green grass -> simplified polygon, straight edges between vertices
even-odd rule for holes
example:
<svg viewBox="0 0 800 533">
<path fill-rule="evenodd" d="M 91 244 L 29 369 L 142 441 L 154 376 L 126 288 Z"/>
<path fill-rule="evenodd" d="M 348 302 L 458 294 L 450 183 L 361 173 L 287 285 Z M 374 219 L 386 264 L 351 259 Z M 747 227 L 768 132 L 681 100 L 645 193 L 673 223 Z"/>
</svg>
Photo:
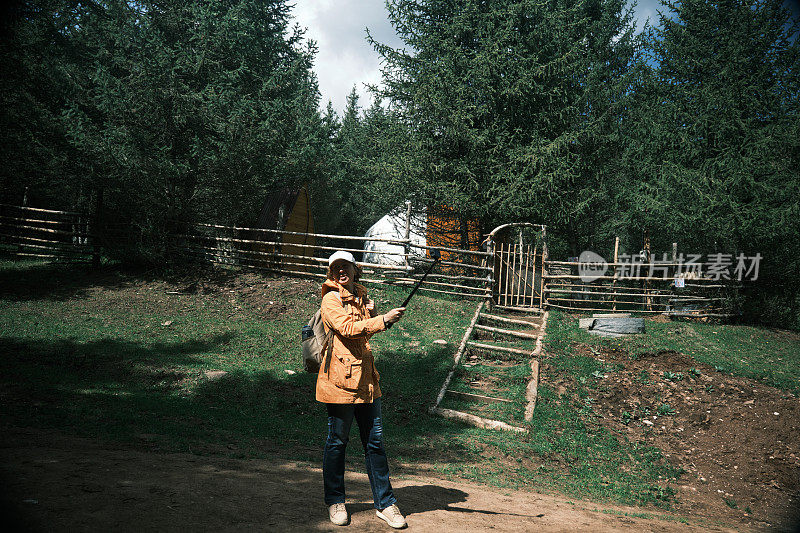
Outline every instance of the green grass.
<svg viewBox="0 0 800 533">
<path fill-rule="evenodd" d="M 668 350 L 679 352 L 692 357 L 695 361 L 707 364 L 729 374 L 755 379 L 767 384 L 797 394 L 800 390 L 800 337 L 797 333 L 742 325 L 729 325 L 687 322 L 646 322 L 646 334 L 626 337 L 610 338 L 596 336 L 578 328 L 577 319 L 563 312 L 551 311 L 551 321 L 557 324 L 558 334 L 548 340 L 551 350 L 558 353 L 568 351 L 576 343 L 624 351 L 632 358 L 657 351 Z M 683 377 L 676 373 L 665 378 L 677 381 Z"/>
<path fill-rule="evenodd" d="M 318 463 L 326 432 L 325 408 L 314 400 L 315 375 L 303 373 L 298 333 L 319 303 L 319 282 L 268 277 L 262 300 L 284 306 L 283 314 L 266 316 L 240 286 L 232 293 L 225 288 L 210 293 L 170 294 L 189 282 L 168 282 L 152 275 L 111 270 L 96 275 L 62 266 L 52 267 L 32 262 L 1 262 L 0 267 L 0 423 L 60 430 L 159 450 L 246 457 L 279 456 Z M 465 478 L 504 487 L 527 488 L 626 503 L 668 505 L 673 493 L 666 481 L 679 475 L 657 449 L 622 439 L 587 422 L 595 374 L 615 369 L 573 353 L 575 342 L 608 342 L 579 332 L 568 315 L 552 313 L 545 344 L 552 372 L 570 373 L 587 386 L 562 397 L 543 383 L 529 434 L 521 435 L 477 429 L 427 414 L 452 363 L 453 355 L 477 303 L 417 295 L 402 322 L 371 340 L 382 379 L 387 446 L 394 472 L 411 474 L 430 469 L 443 476 Z M 496 417 L 521 425 L 527 369 L 524 363 L 499 371 L 506 378 L 494 392 L 515 402 L 494 408 Z M 402 301 L 406 291 L 372 287 L 371 296 L 385 309 Z M 348 451 L 353 469 L 362 470 L 361 447 L 355 438 Z M 226 377 L 212 382 L 203 376 L 207 370 L 227 370 Z M 478 365 L 462 370 L 464 379 L 486 370 Z M 638 351 L 662 348 L 657 340 L 637 347 Z M 717 363 L 735 368 L 730 359 L 720 358 Z M 449 342 L 445 347 L 432 342 L 439 338 Z M 664 328 L 696 326 L 664 324 Z"/>
<path fill-rule="evenodd" d="M 500 420 L 515 425 L 522 425 L 524 422 L 525 394 L 527 383 L 530 377 L 530 367 L 527 363 L 506 367 L 496 367 L 488 365 L 479 364 L 469 367 L 459 366 L 449 388 L 453 390 L 483 395 L 510 400 L 512 403 L 490 403 L 476 402 L 455 398 L 451 394 L 446 395 L 440 407 L 476 414 L 485 418 Z M 473 388 L 470 383 L 477 381 L 493 380 L 494 381 L 486 390 Z"/>
</svg>

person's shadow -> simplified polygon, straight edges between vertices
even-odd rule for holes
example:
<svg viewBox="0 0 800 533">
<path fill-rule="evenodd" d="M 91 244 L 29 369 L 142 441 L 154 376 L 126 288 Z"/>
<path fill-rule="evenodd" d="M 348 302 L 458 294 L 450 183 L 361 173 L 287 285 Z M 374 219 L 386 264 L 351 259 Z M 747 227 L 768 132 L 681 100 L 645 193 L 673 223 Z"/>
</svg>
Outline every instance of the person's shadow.
<svg viewBox="0 0 800 533">
<path fill-rule="evenodd" d="M 453 505 L 467 501 L 468 493 L 461 490 L 433 485 L 416 485 L 396 488 L 394 490 L 402 512 L 407 516 L 438 510 L 442 510 L 467 513 L 475 513 L 489 515 L 503 515 L 533 518 L 541 518 L 545 514 L 532 515 L 466 508 Z M 352 513 L 370 510 L 374 507 L 371 503 L 358 503 L 349 506 Z"/>
</svg>

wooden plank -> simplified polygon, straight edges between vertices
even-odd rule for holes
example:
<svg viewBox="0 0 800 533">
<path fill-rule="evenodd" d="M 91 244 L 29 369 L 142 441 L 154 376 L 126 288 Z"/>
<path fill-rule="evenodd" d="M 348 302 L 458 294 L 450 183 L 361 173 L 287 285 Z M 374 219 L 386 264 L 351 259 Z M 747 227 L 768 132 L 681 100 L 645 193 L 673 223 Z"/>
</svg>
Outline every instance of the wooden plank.
<svg viewBox="0 0 800 533">
<path fill-rule="evenodd" d="M 536 243 L 534 247 L 533 254 L 533 263 L 531 271 L 533 275 L 532 294 L 531 299 L 531 303 L 535 302 L 536 296 L 535 286 L 536 266 L 536 258 L 538 250 L 538 243 Z M 540 289 L 541 291 L 541 286 Z"/>
<path fill-rule="evenodd" d="M 14 255 L 18 256 L 51 259 L 62 259 L 79 260 L 79 262 L 83 262 L 88 261 L 88 257 L 85 253 L 82 260 L 79 256 L 71 255 L 62 255 L 46 254 L 32 253 L 18 252 Z"/>
<path fill-rule="evenodd" d="M 614 264 L 618 263 L 619 239 L 618 235 L 615 238 L 615 244 L 613 256 Z M 614 288 L 617 282 L 617 268 L 615 265 L 614 270 L 614 279 L 612 282 L 612 289 Z M 617 305 L 617 299 L 615 294 L 612 309 L 616 311 Z"/>
<path fill-rule="evenodd" d="M 538 327 L 537 323 L 520 319 L 514 319 L 486 313 L 482 313 L 480 318 L 485 318 L 487 319 L 505 323 L 523 325 Z"/>
<path fill-rule="evenodd" d="M 407 242 L 402 239 L 387 239 L 341 235 L 321 234 L 314 234 L 314 238 L 327 238 L 343 240 L 380 242 L 402 246 L 406 245 L 413 248 L 427 249 L 431 249 L 435 248 L 441 251 L 453 251 L 451 252 L 482 256 L 487 254 L 487 252 L 454 248 L 447 248 L 423 245 Z M 282 230 L 259 228 L 251 228 L 200 223 L 195 223 L 194 226 L 213 228 L 235 231 L 240 230 L 246 230 L 254 232 L 258 232 L 287 235 L 308 235 L 303 232 L 294 232 Z M 458 263 L 463 266 L 468 266 L 470 265 Z M 473 265 L 474 269 L 480 267 Z"/>
<path fill-rule="evenodd" d="M 445 380 L 443 385 L 440 390 L 433 407 L 434 411 L 438 407 L 442 400 L 449 384 L 460 362 L 462 356 L 465 350 L 474 327 L 477 322 L 486 301 L 482 301 L 477 307 L 476 311 L 469 325 L 466 330 L 461 342 L 455 354 L 453 365 Z"/>
<path fill-rule="evenodd" d="M 505 266 L 504 271 L 506 279 L 505 281 L 504 296 L 503 301 L 504 305 L 509 305 L 509 279 L 511 275 L 509 263 L 508 261 L 510 257 L 508 247 L 509 247 L 508 243 L 504 243 L 505 253 L 505 258 L 503 259 L 501 254 L 501 260 Z"/>
<path fill-rule="evenodd" d="M 533 334 L 499 328 L 497 328 L 476 324 L 475 329 L 501 334 L 513 336 L 521 338 L 530 339 L 536 339 L 538 335 Z M 536 327 L 535 325 L 531 324 L 532 326 Z"/>
<path fill-rule="evenodd" d="M 46 243 L 55 246 L 62 245 L 60 246 L 78 247 L 85 246 L 89 247 L 90 245 L 82 243 L 75 243 L 64 241 L 55 240 L 49 239 L 43 239 L 25 236 L 8 234 L 0 233 L 0 237 L 7 237 L 13 240 L 21 240 L 33 242 Z M 18 243 L 21 245 L 24 243 Z"/>
<path fill-rule="evenodd" d="M 91 235 L 86 233 L 75 231 L 60 230 L 23 225 L 12 224 L 4 225 L 4 226 L 9 228 L 22 229 L 33 231 L 79 237 L 94 237 Z"/>
<path fill-rule="evenodd" d="M 464 292 L 447 291 L 429 288 L 423 285 L 417 290 L 422 291 L 426 291 L 435 293 L 446 294 L 470 298 L 479 299 L 477 298 L 483 299 L 485 295 L 481 294 L 466 293 Z M 414 285 L 410 283 L 394 283 L 389 279 L 384 279 L 380 280 L 376 279 L 370 279 L 362 278 L 362 282 L 371 282 L 389 285 L 412 286 Z"/>
<path fill-rule="evenodd" d="M 479 417 L 471 414 L 448 409 L 444 409 L 439 407 L 431 408 L 431 413 L 444 417 L 460 421 L 483 429 L 502 430 L 523 433 L 528 433 L 528 429 L 510 425 L 504 422 Z"/>
<path fill-rule="evenodd" d="M 545 276 L 545 265 L 547 261 L 547 248 L 545 238 L 546 233 L 544 229 L 542 231 L 542 245 L 541 262 L 540 285 L 540 292 L 539 307 L 543 310 L 545 302 L 544 297 L 546 291 Z"/>
<path fill-rule="evenodd" d="M 518 267 L 517 263 L 518 253 L 518 244 L 514 241 L 511 262 L 511 272 L 515 275 L 512 277 L 511 292 L 511 301 L 512 305 L 518 305 L 518 288 L 519 283 L 517 277 L 518 279 Z"/>
<path fill-rule="evenodd" d="M 91 254 L 92 248 L 85 245 L 74 245 L 67 243 L 57 243 L 53 245 L 41 245 L 25 243 L 18 243 L 18 245 L 21 249 L 26 248 L 42 249 L 57 252 L 76 253 Z M 57 244 L 64 244 L 61 246 L 55 245 Z"/>
<path fill-rule="evenodd" d="M 731 313 L 703 313 L 699 314 L 676 312 L 669 312 L 665 313 L 669 316 L 686 317 L 700 317 L 698 318 L 707 317 L 730 317 L 735 315 Z"/>
<path fill-rule="evenodd" d="M 515 226 L 520 227 L 527 227 L 538 228 L 543 231 L 546 227 L 545 225 L 529 223 L 525 222 L 523 223 L 517 222 L 515 223 L 509 223 L 498 226 L 489 233 L 489 237 L 493 237 L 499 232 L 506 228 Z"/>
<path fill-rule="evenodd" d="M 520 307 L 501 305 L 494 306 L 499 309 L 514 311 L 518 311 L 522 312 L 531 313 L 541 312 L 543 309 L 536 307 Z"/>
<path fill-rule="evenodd" d="M 67 215 L 78 216 L 89 216 L 84 213 L 73 212 L 67 211 L 60 211 L 29 207 L 25 206 L 20 206 L 8 204 L 0 204 L 1 206 L 8 207 L 28 211 L 42 212 L 47 213 Z"/>
<path fill-rule="evenodd" d="M 571 289 L 552 289 L 548 288 L 546 292 L 553 294 L 553 293 L 564 294 L 579 294 L 585 296 L 605 296 L 605 295 L 618 297 L 635 296 L 649 296 L 663 298 L 680 297 L 674 293 L 662 292 L 655 293 L 651 291 L 649 294 L 645 293 L 629 292 L 589 291 L 581 289 L 569 290 Z M 556 299 L 556 297 L 550 297 Z"/>
<path fill-rule="evenodd" d="M 528 243 L 527 252 L 525 255 L 525 267 L 524 271 L 526 277 L 530 271 L 529 269 L 530 265 L 531 246 Z M 530 286 L 531 292 L 531 298 L 533 298 L 533 292 L 534 288 L 532 284 L 526 283 L 523 292 L 523 297 L 522 301 L 523 305 L 527 302 L 527 292 L 528 286 Z M 535 284 L 535 280 L 531 280 L 534 282 Z"/>
<path fill-rule="evenodd" d="M 474 291 L 478 291 L 483 294 L 486 290 L 484 288 L 467 285 L 463 285 L 452 283 L 447 283 L 431 281 L 426 280 L 426 284 L 436 286 L 441 286 L 453 288 L 458 289 L 458 288 L 471 290 Z M 404 278 L 397 278 L 393 277 L 392 279 L 401 282 L 408 282 L 412 284 L 416 284 L 419 280 L 418 279 L 410 278 L 402 277 Z"/>
<path fill-rule="evenodd" d="M 448 389 L 446 392 L 449 394 L 460 397 L 467 400 L 482 401 L 489 403 L 513 403 L 513 401 L 508 399 L 493 397 L 477 394 L 459 391 Z"/>
<path fill-rule="evenodd" d="M 533 359 L 531 362 L 531 371 L 532 369 L 531 377 L 526 390 L 526 400 L 527 400 L 524 418 L 527 421 L 531 421 L 535 408 L 536 403 L 538 396 L 539 370 L 539 363 L 537 359 Z"/>
<path fill-rule="evenodd" d="M 640 276 L 635 277 L 631 276 L 627 276 L 623 278 L 617 278 L 621 281 L 673 281 L 669 278 Z M 582 277 L 578 275 L 551 275 L 547 274 L 543 277 L 547 279 L 582 279 Z M 595 279 L 615 279 L 614 276 L 609 276 L 605 275 L 595 277 Z"/>
<path fill-rule="evenodd" d="M 32 219 L 0 215 L 0 219 L 4 219 L 9 220 L 20 222 L 27 222 L 37 224 L 48 224 L 52 225 L 73 226 L 87 226 L 89 221 L 85 221 L 81 222 L 79 221 L 65 220 L 54 220 Z"/>
<path fill-rule="evenodd" d="M 524 350 L 516 348 L 512 348 L 481 343 L 473 341 L 468 341 L 467 345 L 474 348 L 486 350 L 506 353 L 510 353 L 529 356 L 532 352 L 532 350 Z"/>
<path fill-rule="evenodd" d="M 549 307 L 579 312 L 600 311 L 609 311 L 605 308 L 586 308 L 574 307 L 559 305 L 548 302 L 546 305 Z M 627 310 L 633 313 L 652 313 L 663 314 L 666 313 L 662 310 L 655 310 L 651 311 L 645 310 L 634 309 L 630 310 Z M 641 305 L 640 301 L 637 305 Z"/>
</svg>

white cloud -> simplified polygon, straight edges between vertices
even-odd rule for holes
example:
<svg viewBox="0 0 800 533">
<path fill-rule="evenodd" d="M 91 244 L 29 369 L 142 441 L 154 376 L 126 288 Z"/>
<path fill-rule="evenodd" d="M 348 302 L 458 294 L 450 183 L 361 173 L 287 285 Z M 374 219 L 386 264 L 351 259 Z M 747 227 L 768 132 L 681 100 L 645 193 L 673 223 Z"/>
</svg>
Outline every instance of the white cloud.
<svg viewBox="0 0 800 533">
<path fill-rule="evenodd" d="M 315 59 L 314 70 L 317 76 L 322 97 L 320 107 L 324 109 L 329 99 L 340 116 L 345 106 L 346 97 L 355 85 L 358 96 L 362 109 L 370 106 L 372 99 L 366 88 L 365 83 L 377 84 L 380 80 L 380 58 L 366 40 L 366 27 L 375 39 L 396 48 L 402 45 L 388 20 L 385 6 L 382 0 L 296 0 L 293 15 L 298 23 L 307 29 L 306 37 L 315 40 L 319 50 Z M 657 24 L 656 9 L 662 9 L 659 0 L 639 0 L 634 13 L 637 19 L 637 29 L 642 29 L 645 18 L 650 17 L 651 24 Z"/>
<path fill-rule="evenodd" d="M 364 84 L 380 82 L 380 58 L 366 40 L 366 27 L 378 41 L 397 47 L 401 44 L 388 20 L 384 3 L 379 0 L 297 0 L 293 13 L 297 22 L 307 29 L 306 37 L 316 41 L 319 50 L 315 59 L 314 70 L 318 78 L 321 95 L 321 107 L 325 108 L 329 99 L 340 116 L 345 106 L 346 97 L 354 86 L 359 96 L 359 104 L 363 107 L 368 107 L 372 100 Z"/>
</svg>

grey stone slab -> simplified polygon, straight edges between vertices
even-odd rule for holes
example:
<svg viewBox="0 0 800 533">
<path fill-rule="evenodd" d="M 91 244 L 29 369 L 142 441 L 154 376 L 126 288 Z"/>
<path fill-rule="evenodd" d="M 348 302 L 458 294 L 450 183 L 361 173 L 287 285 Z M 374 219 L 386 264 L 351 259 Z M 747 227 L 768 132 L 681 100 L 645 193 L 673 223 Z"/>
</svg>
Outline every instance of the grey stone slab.
<svg viewBox="0 0 800 533">
<path fill-rule="evenodd" d="M 589 329 L 588 333 L 599 336 L 608 337 L 621 337 L 625 336 L 624 334 L 608 332 L 601 331 L 599 330 L 593 330 Z"/>
<path fill-rule="evenodd" d="M 636 334 L 645 332 L 644 318 L 596 318 L 588 331 L 612 334 Z"/>
</svg>

